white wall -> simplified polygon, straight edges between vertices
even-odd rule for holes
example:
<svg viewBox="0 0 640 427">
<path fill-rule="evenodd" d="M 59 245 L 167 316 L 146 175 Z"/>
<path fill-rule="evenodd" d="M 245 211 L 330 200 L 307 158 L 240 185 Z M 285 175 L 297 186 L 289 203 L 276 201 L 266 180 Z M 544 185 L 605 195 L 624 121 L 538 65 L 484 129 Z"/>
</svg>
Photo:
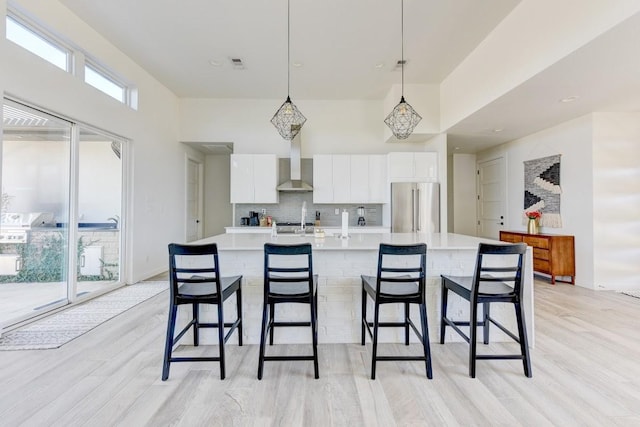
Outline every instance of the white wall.
<svg viewBox="0 0 640 427">
<path fill-rule="evenodd" d="M 449 193 L 452 206 L 449 207 L 453 213 L 453 233 L 471 235 L 477 235 L 477 203 L 476 199 L 477 193 L 476 182 L 477 178 L 476 171 L 476 154 L 455 154 L 450 157 L 452 157 L 452 176 L 451 181 L 453 184 Z"/>
<path fill-rule="evenodd" d="M 562 190 L 561 203 L 562 228 L 553 228 L 543 227 L 541 231 L 545 233 L 574 235 L 576 256 L 576 285 L 594 289 L 594 262 L 593 203 L 593 171 L 591 167 L 593 160 L 593 136 L 592 115 L 582 117 L 477 154 L 478 163 L 502 155 L 506 158 L 507 204 L 507 216 L 504 229 L 525 231 L 526 227 L 522 222 L 524 182 L 524 161 L 557 154 L 561 154 L 561 170 L 560 185 Z"/>
<path fill-rule="evenodd" d="M 293 100 L 308 120 L 301 130 L 302 150 L 302 158 L 310 158 L 315 154 L 323 154 L 386 153 L 392 151 L 424 151 L 429 143 L 385 143 L 383 137 L 385 125 L 384 121 L 383 101 L 359 100 Z M 274 153 L 281 157 L 289 157 L 289 143 L 282 139 L 270 121 L 273 115 L 284 100 L 242 99 L 189 99 L 180 99 L 180 139 L 184 141 L 217 142 L 234 142 L 234 153 Z"/>
<path fill-rule="evenodd" d="M 17 4 L 29 14 L 55 32 L 76 43 L 128 80 L 136 84 L 139 92 L 139 107 L 136 112 L 12 43 L 0 37 L 3 48 L 0 59 L 0 91 L 34 105 L 84 123 L 103 129 L 131 140 L 130 146 L 132 178 L 127 186 L 130 201 L 129 220 L 127 224 L 127 264 L 129 268 L 124 277 L 127 282 L 133 282 L 167 270 L 167 243 L 174 241 L 184 241 L 184 192 L 185 186 L 184 159 L 185 147 L 178 142 L 178 104 L 176 96 L 160 84 L 133 61 L 115 48 L 57 1 L 37 2 L 18 0 Z M 2 1 L 3 11 L 6 2 Z"/>
<path fill-rule="evenodd" d="M 593 118 L 594 135 L 593 154 L 593 167 L 594 173 L 593 192 L 594 266 L 594 281 L 597 288 L 614 289 L 640 289 L 640 113 L 594 113 Z"/>
<path fill-rule="evenodd" d="M 597 1 L 567 0 L 522 0 L 513 10 L 455 70 L 446 77 L 441 86 L 441 129 L 447 129 L 534 76 L 640 10 L 640 2 L 635 0 Z"/>
</svg>

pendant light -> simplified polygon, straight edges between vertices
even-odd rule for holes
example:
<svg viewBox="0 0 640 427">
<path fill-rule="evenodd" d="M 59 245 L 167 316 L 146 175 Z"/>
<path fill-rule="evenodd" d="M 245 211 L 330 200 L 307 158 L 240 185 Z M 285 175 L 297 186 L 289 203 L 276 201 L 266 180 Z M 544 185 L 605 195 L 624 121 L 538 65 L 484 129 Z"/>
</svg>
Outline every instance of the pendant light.
<svg viewBox="0 0 640 427">
<path fill-rule="evenodd" d="M 271 120 L 271 123 L 275 126 L 282 137 L 286 140 L 292 140 L 299 132 L 306 121 L 305 117 L 292 102 L 289 95 L 290 81 L 290 1 L 287 0 L 287 55 L 287 98 L 277 111 Z"/>
<path fill-rule="evenodd" d="M 402 81 L 401 90 L 401 98 L 399 103 L 394 108 L 384 121 L 385 123 L 390 129 L 395 137 L 399 139 L 405 139 L 409 137 L 422 118 L 405 100 L 404 95 L 404 23 L 403 0 L 401 0 L 401 37 L 402 41 L 401 62 Z"/>
</svg>

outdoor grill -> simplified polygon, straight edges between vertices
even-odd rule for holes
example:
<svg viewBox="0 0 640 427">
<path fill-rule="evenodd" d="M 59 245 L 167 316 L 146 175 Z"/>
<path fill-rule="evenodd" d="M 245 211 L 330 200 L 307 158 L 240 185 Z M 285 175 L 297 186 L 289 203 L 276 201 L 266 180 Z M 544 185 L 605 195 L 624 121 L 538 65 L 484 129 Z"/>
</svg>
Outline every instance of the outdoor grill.
<svg viewBox="0 0 640 427">
<path fill-rule="evenodd" d="M 54 224 L 54 217 L 53 213 L 47 213 L 37 212 L 35 213 L 4 213 L 1 215 L 0 228 L 0 243 L 3 247 L 0 256 L 0 275 L 17 275 L 21 267 L 21 260 L 15 245 L 29 243 L 31 229 L 34 227 L 45 226 L 49 226 Z"/>
</svg>

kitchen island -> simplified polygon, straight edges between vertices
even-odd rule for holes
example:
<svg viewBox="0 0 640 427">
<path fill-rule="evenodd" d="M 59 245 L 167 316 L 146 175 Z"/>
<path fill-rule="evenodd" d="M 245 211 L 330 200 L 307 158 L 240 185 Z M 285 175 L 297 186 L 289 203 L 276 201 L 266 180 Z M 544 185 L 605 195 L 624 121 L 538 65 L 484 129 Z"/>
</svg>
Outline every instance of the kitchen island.
<svg viewBox="0 0 640 427">
<path fill-rule="evenodd" d="M 319 343 L 360 343 L 361 293 L 360 274 L 376 275 L 379 243 L 400 244 L 427 243 L 427 268 L 426 293 L 430 340 L 439 341 L 440 297 L 440 275 L 472 275 L 474 268 L 478 243 L 501 243 L 492 240 L 463 235 L 440 233 L 429 234 L 413 233 L 357 233 L 357 229 L 350 229 L 350 236 L 347 240 L 334 235 L 316 239 L 313 235 L 280 235 L 276 237 L 263 233 L 230 233 L 209 237 L 198 241 L 193 244 L 217 243 L 222 275 L 243 275 L 243 295 L 244 339 L 248 344 L 259 344 L 262 308 L 264 243 L 292 244 L 305 242 L 312 243 L 314 273 L 319 275 L 318 307 Z M 525 314 L 530 346 L 534 346 L 532 253 L 529 247 L 526 255 L 523 285 Z M 310 328 L 287 328 L 275 331 L 275 340 L 281 337 L 283 342 L 294 343 L 310 343 Z M 276 319 L 308 319 L 308 306 L 297 306 L 293 304 L 276 310 Z M 511 304 L 493 307 L 491 315 L 515 331 L 515 315 Z M 451 295 L 449 299 L 449 311 L 462 319 L 469 313 L 468 302 Z M 403 311 L 401 305 L 389 305 L 381 308 L 381 321 L 401 320 Z M 402 328 L 382 328 L 379 337 L 380 342 L 402 342 Z M 511 341 L 500 331 L 493 326 L 491 336 L 492 341 Z M 235 316 L 233 304 L 225 305 L 226 316 L 230 319 Z M 447 341 L 461 341 L 460 337 L 452 331 L 447 331 Z M 215 337 L 202 334 L 203 343 L 215 343 Z M 207 308 L 206 316 L 215 316 L 215 309 Z M 416 307 L 412 307 L 412 318 L 419 319 Z"/>
</svg>

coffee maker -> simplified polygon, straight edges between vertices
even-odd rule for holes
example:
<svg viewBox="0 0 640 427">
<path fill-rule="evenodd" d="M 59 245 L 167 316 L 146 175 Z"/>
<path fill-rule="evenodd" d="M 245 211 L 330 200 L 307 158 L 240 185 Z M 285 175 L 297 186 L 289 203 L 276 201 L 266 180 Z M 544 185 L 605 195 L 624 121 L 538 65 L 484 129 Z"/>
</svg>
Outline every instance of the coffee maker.
<svg viewBox="0 0 640 427">
<path fill-rule="evenodd" d="M 362 206 L 361 206 L 357 208 L 358 221 L 357 222 L 358 226 L 365 226 L 366 224 L 366 222 L 364 216 L 365 212 L 365 208 Z"/>
</svg>

